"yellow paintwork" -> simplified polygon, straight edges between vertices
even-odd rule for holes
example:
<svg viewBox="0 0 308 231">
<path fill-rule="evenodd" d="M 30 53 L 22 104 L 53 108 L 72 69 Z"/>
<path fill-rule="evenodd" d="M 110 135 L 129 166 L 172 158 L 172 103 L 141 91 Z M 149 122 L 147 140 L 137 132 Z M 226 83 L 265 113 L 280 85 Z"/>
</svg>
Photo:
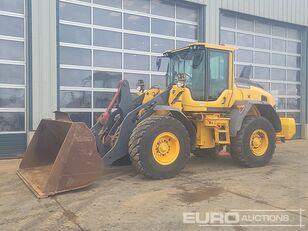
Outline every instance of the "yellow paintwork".
<svg viewBox="0 0 308 231">
<path fill-rule="evenodd" d="M 165 53 L 172 53 L 187 49 L 194 45 L 209 48 L 227 51 L 229 52 L 228 80 L 228 88 L 223 91 L 215 101 L 198 101 L 193 99 L 189 88 L 173 85 L 168 100 L 169 105 L 187 114 L 197 115 L 198 119 L 194 117 L 193 121 L 197 130 L 196 139 L 197 137 L 196 144 L 198 148 L 212 148 L 219 144 L 230 144 L 229 125 L 230 121 L 222 112 L 221 114 L 209 113 L 209 109 L 224 109 L 231 108 L 235 102 L 248 100 L 251 101 L 261 101 L 262 97 L 266 97 L 266 102 L 275 108 L 275 98 L 268 92 L 263 89 L 253 86 L 244 86 L 236 85 L 234 78 L 235 74 L 233 61 L 234 51 L 238 48 L 221 45 L 205 43 L 193 43 L 188 46 L 183 48 L 168 51 Z M 289 139 L 294 136 L 296 128 L 294 119 L 288 118 L 281 118 L 282 130 L 281 132 L 276 134 L 277 138 L 284 138 Z M 145 94 L 144 103 L 147 102 L 158 94 L 162 92 L 162 90 L 156 89 L 149 89 Z M 260 116 L 259 110 L 255 107 L 252 107 L 247 115 Z M 168 115 L 169 111 L 156 111 L 155 115 Z M 225 139 L 220 139 L 220 134 L 225 133 Z M 262 152 L 255 148 L 257 155 Z"/>
<path fill-rule="evenodd" d="M 197 141 L 196 145 L 200 148 L 212 148 L 219 144 L 230 144 L 229 123 L 230 119 L 226 117 L 222 116 L 222 114 L 216 113 L 212 114 L 204 113 L 197 113 L 193 114 L 193 117 L 198 119 L 195 119 L 193 121 L 197 129 Z"/>
<path fill-rule="evenodd" d="M 183 111 L 189 111 L 193 112 L 206 111 L 210 108 L 229 108 L 233 106 L 236 101 L 249 100 L 261 101 L 262 96 L 267 96 L 267 102 L 274 107 L 275 103 L 275 99 L 271 94 L 260 88 L 255 87 L 251 86 L 250 88 L 240 88 L 236 86 L 233 86 L 233 90 L 229 89 L 224 90 L 218 98 L 214 101 L 197 101 L 192 98 L 191 94 L 190 89 L 186 88 L 185 89 L 182 95 L 182 99 Z"/>
<path fill-rule="evenodd" d="M 185 89 L 182 95 L 182 103 L 183 111 L 192 112 L 204 112 L 208 111 L 208 107 L 227 108 L 229 107 L 229 101 L 231 97 L 232 93 L 232 90 L 227 90 L 223 91 L 216 101 L 197 101 L 192 98 L 191 94 L 190 89 L 186 88 Z"/>
<path fill-rule="evenodd" d="M 187 49 L 188 49 L 192 46 L 196 45 L 197 46 L 203 46 L 207 48 L 217 49 L 222 50 L 233 52 L 238 49 L 237 47 L 227 46 L 226 46 L 222 44 L 218 45 L 219 44 L 214 44 L 202 42 L 193 42 L 195 43 L 190 43 L 188 46 L 176 49 L 170 50 L 168 50 L 164 53 L 173 53 Z"/>
<path fill-rule="evenodd" d="M 269 144 L 269 139 L 267 133 L 262 129 L 257 129 L 251 134 L 250 141 L 249 145 L 250 145 L 251 152 L 256 156 L 261 156 L 265 154 L 268 148 Z"/>
<path fill-rule="evenodd" d="M 156 88 L 152 87 L 154 88 L 149 89 L 144 92 L 144 96 L 145 95 L 142 103 L 144 104 L 146 103 L 157 95 L 162 92 L 162 90 L 158 88 Z"/>
<path fill-rule="evenodd" d="M 215 144 L 215 139 L 213 139 L 214 135 L 214 128 L 205 126 L 204 122 L 202 121 L 194 121 L 196 128 L 196 144 L 198 148 L 211 148 L 215 147 L 216 143 Z"/>
<path fill-rule="evenodd" d="M 146 103 L 162 92 L 162 90 L 158 88 L 154 87 L 153 87 L 149 89 L 144 92 L 143 92 L 138 95 L 144 94 L 144 96 L 142 104 L 145 104 Z M 162 115 L 167 115 L 170 113 L 167 111 L 158 111 L 153 114 L 158 115 L 164 116 Z M 144 109 L 142 109 L 139 111 L 139 115 L 140 115 L 144 113 Z"/>
<path fill-rule="evenodd" d="M 296 131 L 296 123 L 294 119 L 295 118 L 280 118 L 281 124 L 282 129 L 281 132 L 277 133 L 276 136 L 280 138 L 290 139 L 295 135 Z"/>
<path fill-rule="evenodd" d="M 216 144 L 230 144 L 230 137 L 229 128 L 230 118 L 225 117 L 221 114 L 208 114 L 205 116 L 204 123 L 206 127 L 213 127 L 214 129 L 214 139 Z"/>
<path fill-rule="evenodd" d="M 177 108 L 177 109 L 182 110 L 182 95 L 185 90 L 185 88 L 179 87 L 175 85 L 174 85 L 170 91 L 168 102 L 170 107 L 171 106 Z"/>
<path fill-rule="evenodd" d="M 176 135 L 170 132 L 164 132 L 160 134 L 154 139 L 152 146 L 152 152 L 154 160 L 161 165 L 169 165 L 173 163 L 177 159 L 180 152 L 180 143 Z"/>
</svg>

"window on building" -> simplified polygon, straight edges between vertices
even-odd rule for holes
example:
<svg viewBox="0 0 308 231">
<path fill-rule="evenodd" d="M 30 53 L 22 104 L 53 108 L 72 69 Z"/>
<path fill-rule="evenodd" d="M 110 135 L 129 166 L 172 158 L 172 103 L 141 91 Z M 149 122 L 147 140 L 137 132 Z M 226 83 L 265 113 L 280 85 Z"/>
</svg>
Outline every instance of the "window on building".
<svg viewBox="0 0 308 231">
<path fill-rule="evenodd" d="M 154 85 L 166 86 L 165 76 L 166 66 L 164 62 L 157 72 L 155 61 L 157 56 L 161 56 L 164 51 L 185 46 L 197 40 L 199 14 L 200 6 L 193 4 L 185 4 L 178 1 L 162 0 L 115 0 L 111 1 L 103 0 L 83 1 L 60 1 L 59 7 L 60 69 L 60 110 L 71 113 L 72 120 L 84 121 L 90 126 L 94 123 L 98 113 L 104 111 L 116 89 L 117 82 L 122 79 L 128 80 L 134 91 L 138 79 L 143 79 L 147 87 Z M 17 51 L 19 44 L 15 44 Z"/>
<path fill-rule="evenodd" d="M 300 112 L 300 80 L 301 66 L 302 28 L 297 26 L 279 23 L 269 20 L 252 17 L 244 16 L 227 11 L 222 11 L 220 18 L 220 42 L 235 45 L 239 47 L 235 58 L 236 70 L 236 76 L 238 77 L 245 66 L 251 65 L 254 73 L 249 77 L 258 82 L 274 95 L 278 103 L 278 113 L 288 114 L 292 110 L 288 115 L 296 115 L 298 126 L 300 126 L 299 122 Z"/>
<path fill-rule="evenodd" d="M 0 6 L 0 135 L 3 135 L 11 133 L 26 133 L 26 68 L 26 40 L 25 1 L 21 0 L 17 1 L 18 0 L 7 1 L 9 0 L 2 0 Z"/>
</svg>

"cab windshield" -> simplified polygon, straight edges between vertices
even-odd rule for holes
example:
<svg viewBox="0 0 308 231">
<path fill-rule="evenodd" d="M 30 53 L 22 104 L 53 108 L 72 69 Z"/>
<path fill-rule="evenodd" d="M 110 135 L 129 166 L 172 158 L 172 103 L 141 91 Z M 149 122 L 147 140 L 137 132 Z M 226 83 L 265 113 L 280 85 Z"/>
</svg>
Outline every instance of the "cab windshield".
<svg viewBox="0 0 308 231">
<path fill-rule="evenodd" d="M 178 77 L 185 75 L 186 79 L 186 86 L 190 89 L 193 100 L 200 100 L 214 101 L 220 96 L 222 92 L 228 88 L 228 72 L 229 52 L 224 50 L 212 49 L 198 47 L 195 49 L 190 48 L 173 53 L 169 55 L 170 61 L 167 76 L 167 81 L 168 85 L 178 83 Z"/>
<path fill-rule="evenodd" d="M 190 88 L 193 99 L 198 100 L 203 100 L 204 98 L 205 64 L 205 49 L 187 49 L 170 54 L 170 61 L 168 70 L 167 75 L 167 81 L 168 85 L 177 83 L 179 74 L 185 74 L 187 80 L 186 85 L 189 89 Z"/>
</svg>

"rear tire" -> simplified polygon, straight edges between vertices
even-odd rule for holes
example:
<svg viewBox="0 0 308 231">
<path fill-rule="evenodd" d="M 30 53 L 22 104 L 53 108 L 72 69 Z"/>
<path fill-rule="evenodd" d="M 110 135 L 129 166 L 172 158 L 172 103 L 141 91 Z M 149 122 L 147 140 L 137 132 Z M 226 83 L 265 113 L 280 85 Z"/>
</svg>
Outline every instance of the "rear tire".
<svg viewBox="0 0 308 231">
<path fill-rule="evenodd" d="M 169 116 L 152 116 L 140 122 L 134 130 L 130 138 L 129 145 L 129 153 L 132 164 L 138 172 L 149 178 L 158 179 L 170 178 L 175 176 L 185 167 L 190 155 L 190 140 L 188 132 L 182 123 L 174 118 Z"/>
<path fill-rule="evenodd" d="M 244 120 L 241 128 L 236 137 L 231 139 L 231 155 L 234 160 L 241 165 L 247 167 L 257 167 L 266 165 L 272 158 L 274 152 L 276 147 L 276 138 L 275 131 L 272 125 L 268 120 L 263 117 L 248 116 Z"/>
</svg>

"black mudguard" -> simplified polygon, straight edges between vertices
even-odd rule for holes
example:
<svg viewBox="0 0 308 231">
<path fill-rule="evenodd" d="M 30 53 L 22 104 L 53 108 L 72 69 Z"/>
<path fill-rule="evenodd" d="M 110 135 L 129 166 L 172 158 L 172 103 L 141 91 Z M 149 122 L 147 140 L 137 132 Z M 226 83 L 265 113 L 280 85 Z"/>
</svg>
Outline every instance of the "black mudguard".
<svg viewBox="0 0 308 231">
<path fill-rule="evenodd" d="M 184 125 L 188 132 L 190 136 L 191 151 L 192 150 L 194 150 L 196 143 L 196 129 L 194 125 L 186 116 L 183 112 L 173 107 L 166 105 L 156 105 L 154 108 L 155 111 L 169 111 L 172 115 L 172 116 L 178 120 Z"/>
<path fill-rule="evenodd" d="M 241 128 L 243 121 L 250 109 L 254 106 L 257 108 L 261 115 L 262 116 L 269 120 L 273 126 L 276 132 L 282 131 L 281 130 L 281 123 L 278 115 L 275 110 L 271 105 L 266 102 L 258 101 L 237 101 L 233 106 L 231 110 L 228 114 L 228 116 L 230 119 L 230 136 L 233 137 L 237 135 L 237 133 Z"/>
</svg>

